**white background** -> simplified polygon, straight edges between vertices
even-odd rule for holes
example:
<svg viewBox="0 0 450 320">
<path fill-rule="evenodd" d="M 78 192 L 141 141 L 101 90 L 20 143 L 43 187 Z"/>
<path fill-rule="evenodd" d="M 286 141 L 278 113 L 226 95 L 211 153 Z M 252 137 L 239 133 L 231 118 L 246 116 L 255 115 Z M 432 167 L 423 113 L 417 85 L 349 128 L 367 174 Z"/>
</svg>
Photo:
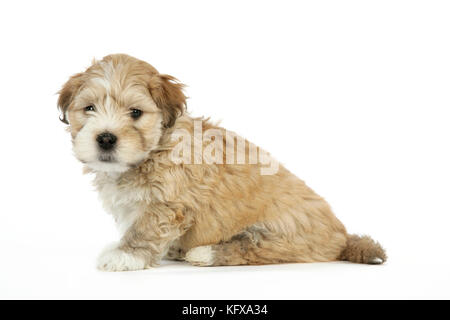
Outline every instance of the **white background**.
<svg viewBox="0 0 450 320">
<path fill-rule="evenodd" d="M 1 105 L 0 128 L 1 175 L 0 226 L 0 298 L 86 298 L 211 299 L 388 298 L 450 298 L 449 204 L 450 70 L 450 5 L 448 1 L 190 1 L 28 1 L 0 2 L 0 97 Z M 82 71 L 92 60 L 111 53 L 127 53 L 149 62 L 161 72 L 174 75 L 187 84 L 188 108 L 193 114 L 209 116 L 263 147 L 328 200 L 349 231 L 371 235 L 386 247 L 390 260 L 383 266 L 356 265 L 345 262 L 244 267 L 202 268 L 171 262 L 150 270 L 125 273 L 101 273 L 95 269 L 95 259 L 100 250 L 118 236 L 112 218 L 104 212 L 90 183 L 92 177 L 81 174 L 81 166 L 72 155 L 70 139 L 58 117 L 55 94 L 71 74 Z"/>
</svg>

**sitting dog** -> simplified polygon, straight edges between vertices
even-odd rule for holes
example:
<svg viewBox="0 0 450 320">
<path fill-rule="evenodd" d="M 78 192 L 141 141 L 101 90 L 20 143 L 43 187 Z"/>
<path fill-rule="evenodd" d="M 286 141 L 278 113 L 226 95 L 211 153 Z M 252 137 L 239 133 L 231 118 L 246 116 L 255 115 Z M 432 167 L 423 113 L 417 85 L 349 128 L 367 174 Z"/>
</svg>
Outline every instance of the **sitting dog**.
<svg viewBox="0 0 450 320">
<path fill-rule="evenodd" d="M 104 250 L 98 260 L 98 269 L 108 271 L 140 270 L 156 265 L 163 259 L 183 260 L 197 266 L 254 265 L 296 262 L 318 262 L 343 260 L 360 263 L 381 264 L 387 259 L 382 247 L 367 236 L 350 235 L 331 210 L 327 202 L 262 150 L 237 135 L 212 123 L 207 119 L 190 117 L 185 111 L 185 97 L 182 84 L 174 77 L 160 73 L 148 63 L 124 54 L 114 54 L 94 62 L 86 71 L 73 75 L 59 92 L 58 105 L 72 138 L 74 154 L 84 165 L 85 171 L 95 174 L 94 182 L 104 206 L 114 217 L 121 232 L 121 241 Z"/>
</svg>

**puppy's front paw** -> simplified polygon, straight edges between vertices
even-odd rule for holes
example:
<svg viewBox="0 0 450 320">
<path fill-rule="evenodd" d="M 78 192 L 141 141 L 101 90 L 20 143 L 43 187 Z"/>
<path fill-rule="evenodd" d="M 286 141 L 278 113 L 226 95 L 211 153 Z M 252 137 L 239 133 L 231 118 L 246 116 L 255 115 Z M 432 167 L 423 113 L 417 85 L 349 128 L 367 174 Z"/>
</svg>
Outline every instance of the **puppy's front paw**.
<svg viewBox="0 0 450 320">
<path fill-rule="evenodd" d="M 104 250 L 100 255 L 97 262 L 97 268 L 102 271 L 129 271 L 145 269 L 146 268 L 146 264 L 144 259 L 135 255 L 126 252 L 120 249 L 115 245 Z"/>
</svg>

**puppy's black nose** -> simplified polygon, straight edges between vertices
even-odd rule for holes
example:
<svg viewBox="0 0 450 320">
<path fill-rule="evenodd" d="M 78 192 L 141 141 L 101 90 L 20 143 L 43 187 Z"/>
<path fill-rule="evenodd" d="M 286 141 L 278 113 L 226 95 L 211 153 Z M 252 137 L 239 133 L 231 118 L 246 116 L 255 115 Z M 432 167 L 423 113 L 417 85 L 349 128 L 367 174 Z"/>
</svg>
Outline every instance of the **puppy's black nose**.
<svg viewBox="0 0 450 320">
<path fill-rule="evenodd" d="M 99 134 L 96 139 L 100 148 L 104 150 L 109 150 L 113 148 L 117 140 L 117 137 L 114 135 L 108 132 L 104 132 L 104 133 Z"/>
</svg>

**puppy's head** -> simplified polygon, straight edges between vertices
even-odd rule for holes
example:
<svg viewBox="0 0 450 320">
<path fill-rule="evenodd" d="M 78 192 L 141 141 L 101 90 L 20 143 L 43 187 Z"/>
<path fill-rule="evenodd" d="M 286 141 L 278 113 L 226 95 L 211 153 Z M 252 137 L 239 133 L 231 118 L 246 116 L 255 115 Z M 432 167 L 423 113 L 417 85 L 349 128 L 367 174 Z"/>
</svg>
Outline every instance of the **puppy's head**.
<svg viewBox="0 0 450 320">
<path fill-rule="evenodd" d="M 96 171 L 123 172 L 143 161 L 157 147 L 164 130 L 174 125 L 176 118 L 184 112 L 186 99 L 182 91 L 183 85 L 178 83 L 176 79 L 168 75 L 159 74 L 157 70 L 145 62 L 123 54 L 105 56 L 101 61 L 95 62 L 84 72 L 76 74 L 65 83 L 59 93 L 58 105 L 63 115 L 61 120 L 69 125 L 75 156 L 90 168 Z"/>
</svg>

